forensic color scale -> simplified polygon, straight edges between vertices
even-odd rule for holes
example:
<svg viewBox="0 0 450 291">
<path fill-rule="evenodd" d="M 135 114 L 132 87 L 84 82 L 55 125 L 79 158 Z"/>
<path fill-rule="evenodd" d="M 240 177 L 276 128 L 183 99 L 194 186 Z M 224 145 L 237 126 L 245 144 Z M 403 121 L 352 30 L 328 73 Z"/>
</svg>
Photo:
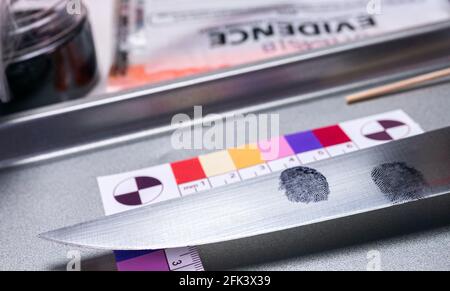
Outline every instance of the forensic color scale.
<svg viewBox="0 0 450 291">
<path fill-rule="evenodd" d="M 260 142 L 260 148 L 267 149 L 277 145 L 279 149 L 277 158 L 261 150 L 257 159 L 259 166 L 247 168 L 237 168 L 229 152 L 225 150 L 204 155 L 188 160 L 105 177 L 99 177 L 98 182 L 106 215 L 120 213 L 138 207 L 129 205 L 115 198 L 123 193 L 123 184 L 133 183 L 127 192 L 135 192 L 140 188 L 138 180 L 144 177 L 163 181 L 163 192 L 154 197 L 147 205 L 209 190 L 208 184 L 212 189 L 226 185 L 242 182 L 248 172 L 252 173 L 251 178 L 301 165 L 306 165 L 317 160 L 328 159 L 351 149 L 361 149 L 373 146 L 423 133 L 422 128 L 401 110 L 398 110 L 341 123 L 337 125 L 324 127 L 327 129 L 334 129 L 335 133 L 328 130 L 328 134 L 339 133 L 341 142 L 330 143 L 328 137 L 323 134 L 326 130 L 312 130 L 291 134 L 264 142 Z M 168 270 L 191 271 L 203 270 L 199 254 L 194 247 L 173 249 L 137 251 L 115 251 L 118 271 L 164 271 Z M 196 169 L 197 172 L 204 173 L 209 179 L 205 180 L 203 174 L 192 177 L 188 184 L 177 184 L 182 178 L 183 168 L 185 172 Z M 379 133 L 386 133 L 389 138 L 378 139 Z M 315 135 L 322 133 L 322 142 Z M 385 128 L 388 123 L 397 126 Z M 322 143 L 332 145 L 325 148 Z M 180 171 L 174 172 L 174 168 Z M 351 143 L 346 142 L 351 139 Z"/>
<path fill-rule="evenodd" d="M 302 189 L 296 191 L 304 196 L 305 191 L 310 191 L 308 195 L 323 195 L 324 190 L 331 193 L 326 201 L 307 199 L 305 204 L 301 199 L 292 199 L 285 191 L 279 172 L 250 180 L 243 185 L 232 185 L 203 193 L 148 206 L 44 234 L 44 238 L 67 244 L 102 249 L 114 249 L 133 250 L 171 248 L 215 243 L 280 231 L 305 225 L 388 207 L 398 203 L 410 202 L 419 198 L 431 197 L 447 193 L 450 188 L 450 153 L 446 149 L 450 148 L 450 127 L 403 140 L 394 142 L 329 160 L 312 163 L 310 167 L 304 167 L 299 175 L 291 175 L 291 179 Z M 394 203 L 386 195 L 404 198 Z M 401 180 L 415 182 L 410 185 L 401 184 Z M 397 182 L 392 182 L 391 176 L 398 177 Z M 178 219 L 175 214 L 180 215 L 183 219 Z M 290 172 L 298 168 L 284 170 Z"/>
</svg>

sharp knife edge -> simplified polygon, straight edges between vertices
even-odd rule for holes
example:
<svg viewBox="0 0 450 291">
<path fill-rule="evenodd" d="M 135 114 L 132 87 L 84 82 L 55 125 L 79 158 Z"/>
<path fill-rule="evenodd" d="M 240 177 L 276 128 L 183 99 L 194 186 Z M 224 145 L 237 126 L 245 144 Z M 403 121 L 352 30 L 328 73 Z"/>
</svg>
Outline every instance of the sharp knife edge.
<svg viewBox="0 0 450 291">
<path fill-rule="evenodd" d="M 280 172 L 237 184 L 178 199 L 152 205 L 46 233 L 39 236 L 45 239 L 69 245 L 108 250 L 139 250 L 173 248 L 222 242 L 284 230 L 389 207 L 394 205 L 371 178 L 372 171 L 384 163 L 403 163 L 420 172 L 428 185 L 424 198 L 450 193 L 450 127 L 407 139 L 390 143 L 369 149 L 304 166 L 316 170 L 326 178 L 330 189 L 328 200 L 315 203 L 292 203 L 280 187 Z M 399 204 L 407 203 L 417 199 L 396 203 Z"/>
</svg>

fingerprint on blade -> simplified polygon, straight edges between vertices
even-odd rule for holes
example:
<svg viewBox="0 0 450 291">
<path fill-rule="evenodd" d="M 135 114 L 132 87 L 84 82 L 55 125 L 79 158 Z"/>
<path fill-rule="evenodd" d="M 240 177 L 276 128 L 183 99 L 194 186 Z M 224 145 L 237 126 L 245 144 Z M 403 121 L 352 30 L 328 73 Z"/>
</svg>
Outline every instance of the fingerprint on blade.
<svg viewBox="0 0 450 291">
<path fill-rule="evenodd" d="M 374 182 L 387 199 L 388 199 L 393 203 L 399 203 L 407 201 L 417 200 L 422 198 L 429 192 L 430 188 L 423 175 L 420 171 L 402 162 L 397 162 L 393 163 L 388 163 L 380 165 L 373 169 L 371 175 Z"/>
<path fill-rule="evenodd" d="M 284 191 L 286 196 L 291 202 L 298 203 L 315 203 L 328 200 L 330 192 L 328 182 L 324 175 L 317 171 L 317 170 L 305 167 L 298 167 L 286 170 L 280 175 L 280 190 Z"/>
</svg>

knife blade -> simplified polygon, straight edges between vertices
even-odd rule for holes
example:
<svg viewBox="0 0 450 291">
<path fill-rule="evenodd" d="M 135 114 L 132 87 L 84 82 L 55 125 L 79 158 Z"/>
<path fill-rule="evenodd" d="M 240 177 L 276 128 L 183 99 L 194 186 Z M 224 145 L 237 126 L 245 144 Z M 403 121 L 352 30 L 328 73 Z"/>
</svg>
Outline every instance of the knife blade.
<svg viewBox="0 0 450 291">
<path fill-rule="evenodd" d="M 275 232 L 385 208 L 400 204 L 450 193 L 450 127 L 421 135 L 304 166 L 288 169 L 281 173 L 276 173 L 237 184 L 174 200 L 163 202 L 118 214 L 41 234 L 41 238 L 64 244 L 98 249 L 117 250 L 139 250 L 172 248 L 202 245 L 227 241 Z"/>
</svg>

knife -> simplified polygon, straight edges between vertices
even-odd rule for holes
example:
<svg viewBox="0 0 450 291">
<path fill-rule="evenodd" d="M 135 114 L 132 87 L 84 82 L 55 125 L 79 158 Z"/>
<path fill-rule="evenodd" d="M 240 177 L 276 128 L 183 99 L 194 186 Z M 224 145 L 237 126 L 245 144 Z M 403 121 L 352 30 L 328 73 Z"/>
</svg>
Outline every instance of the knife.
<svg viewBox="0 0 450 291">
<path fill-rule="evenodd" d="M 284 171 L 190 196 L 164 202 L 41 234 L 41 238 L 64 244 L 98 249 L 117 250 L 139 250 L 173 248 L 209 244 L 233 240 L 275 232 L 381 209 L 422 199 L 450 193 L 450 127 L 414 137 L 299 167 L 288 169 Z"/>
</svg>

